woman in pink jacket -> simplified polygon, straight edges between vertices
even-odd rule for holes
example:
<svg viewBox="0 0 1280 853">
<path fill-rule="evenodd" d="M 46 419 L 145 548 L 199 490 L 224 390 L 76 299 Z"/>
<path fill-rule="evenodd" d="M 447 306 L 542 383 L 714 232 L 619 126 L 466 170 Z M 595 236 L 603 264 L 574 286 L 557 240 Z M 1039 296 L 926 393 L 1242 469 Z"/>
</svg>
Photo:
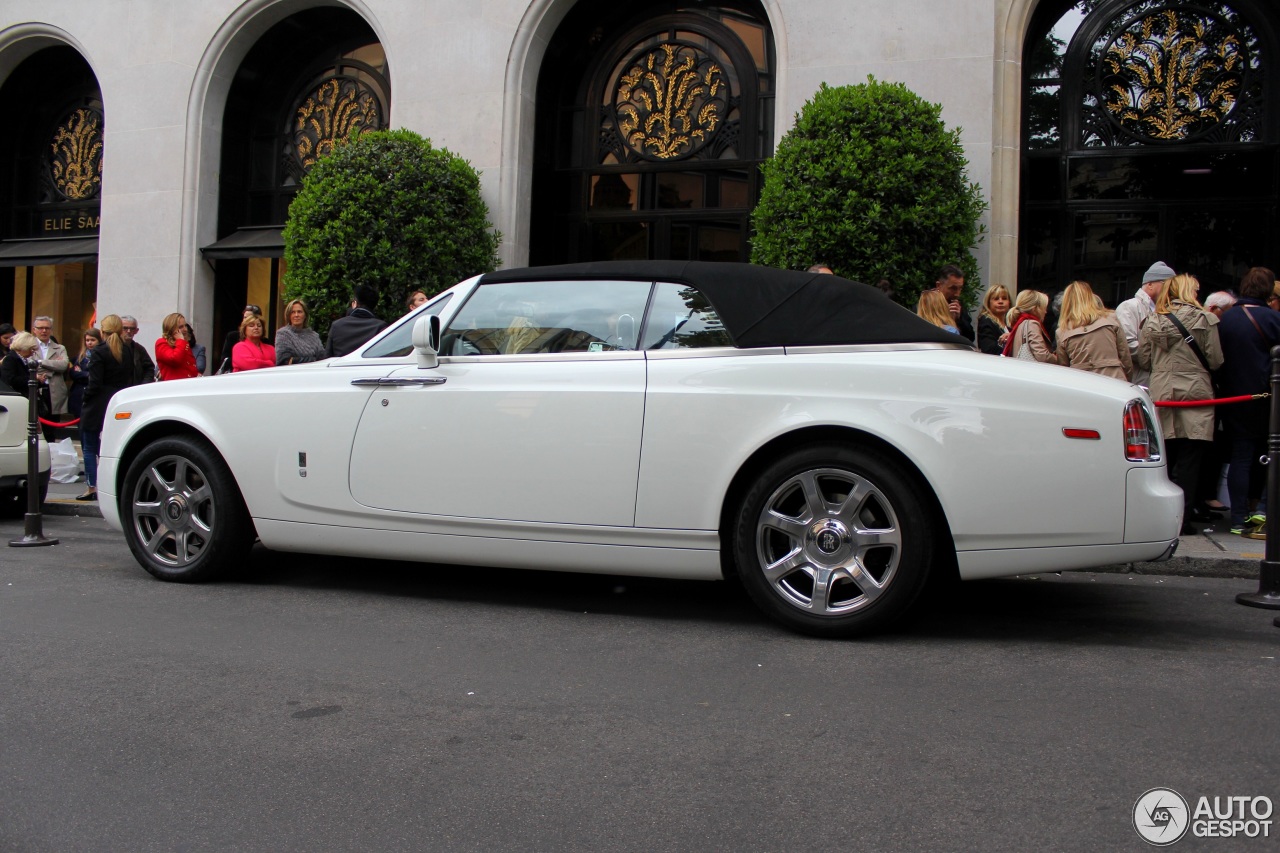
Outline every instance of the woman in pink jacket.
<svg viewBox="0 0 1280 853">
<path fill-rule="evenodd" d="M 234 345 L 232 352 L 232 371 L 237 372 L 276 366 L 276 355 L 274 346 L 263 342 L 265 331 L 263 319 L 255 314 L 249 314 L 240 325 L 240 341 Z"/>
</svg>

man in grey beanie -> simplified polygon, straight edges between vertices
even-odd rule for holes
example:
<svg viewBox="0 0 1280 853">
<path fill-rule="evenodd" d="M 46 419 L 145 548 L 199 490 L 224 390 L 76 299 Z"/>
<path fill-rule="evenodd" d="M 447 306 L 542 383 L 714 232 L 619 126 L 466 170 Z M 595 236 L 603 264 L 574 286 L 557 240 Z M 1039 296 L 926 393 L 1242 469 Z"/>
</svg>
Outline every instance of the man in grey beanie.
<svg viewBox="0 0 1280 853">
<path fill-rule="evenodd" d="M 1174 270 L 1162 261 L 1157 261 L 1143 274 L 1141 286 L 1133 297 L 1121 303 L 1116 310 L 1116 317 L 1126 336 L 1131 356 L 1137 353 L 1139 332 L 1143 321 L 1155 311 L 1154 299 L 1163 283 L 1173 278 L 1176 274 Z M 1137 368 L 1135 359 L 1135 368 L 1130 380 L 1137 384 L 1147 385 L 1150 377 L 1149 371 Z"/>
</svg>

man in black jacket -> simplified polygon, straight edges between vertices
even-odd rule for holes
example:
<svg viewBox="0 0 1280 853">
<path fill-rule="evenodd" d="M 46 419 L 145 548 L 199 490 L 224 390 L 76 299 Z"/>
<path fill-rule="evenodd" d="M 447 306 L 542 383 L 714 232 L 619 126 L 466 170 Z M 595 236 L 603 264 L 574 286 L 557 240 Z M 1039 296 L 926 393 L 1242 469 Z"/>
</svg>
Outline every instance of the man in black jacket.
<svg viewBox="0 0 1280 853">
<path fill-rule="evenodd" d="M 122 329 L 122 336 L 132 355 L 133 375 L 135 384 L 153 383 L 156 378 L 156 370 L 154 362 L 144 346 L 137 343 L 134 339 L 140 328 L 137 319 L 129 315 L 121 315 Z"/>
<path fill-rule="evenodd" d="M 1240 283 L 1240 297 L 1235 305 L 1221 314 L 1218 331 L 1224 362 L 1218 373 L 1218 396 L 1225 397 L 1267 392 L 1269 387 L 1271 347 L 1280 344 L 1280 313 L 1270 307 L 1268 300 L 1275 294 L 1276 276 L 1269 268 L 1253 267 L 1246 272 Z M 1250 485 L 1256 459 L 1265 454 L 1269 429 L 1269 403 L 1262 398 L 1248 402 L 1221 406 L 1219 410 L 1223 428 L 1231 444 L 1228 490 L 1231 506 L 1230 528 L 1233 533 L 1245 533 L 1254 524 L 1266 519 L 1265 493 L 1256 513 L 1248 506 L 1251 496 L 1258 494 Z"/>
<path fill-rule="evenodd" d="M 965 280 L 963 271 L 957 266 L 950 264 L 941 267 L 935 283 L 935 289 L 942 293 L 947 300 L 950 312 L 955 320 L 959 334 L 971 341 L 977 341 L 971 319 L 961 300 L 961 293 Z"/>
<path fill-rule="evenodd" d="M 357 349 L 389 325 L 372 313 L 377 305 L 379 295 L 376 289 L 368 285 L 360 285 L 356 289 L 348 315 L 335 321 L 331 326 L 325 352 L 326 357 L 347 355 Z"/>
</svg>

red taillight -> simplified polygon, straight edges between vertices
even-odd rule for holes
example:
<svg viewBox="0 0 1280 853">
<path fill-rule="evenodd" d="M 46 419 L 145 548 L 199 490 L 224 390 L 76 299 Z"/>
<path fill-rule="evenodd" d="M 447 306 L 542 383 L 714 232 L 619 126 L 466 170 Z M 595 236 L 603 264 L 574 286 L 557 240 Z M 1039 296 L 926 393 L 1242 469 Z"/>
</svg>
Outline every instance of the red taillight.
<svg viewBox="0 0 1280 853">
<path fill-rule="evenodd" d="M 1126 460 L 1136 462 L 1152 462 L 1160 460 L 1158 436 L 1148 411 L 1139 400 L 1132 400 L 1125 406 L 1123 421 Z"/>
</svg>

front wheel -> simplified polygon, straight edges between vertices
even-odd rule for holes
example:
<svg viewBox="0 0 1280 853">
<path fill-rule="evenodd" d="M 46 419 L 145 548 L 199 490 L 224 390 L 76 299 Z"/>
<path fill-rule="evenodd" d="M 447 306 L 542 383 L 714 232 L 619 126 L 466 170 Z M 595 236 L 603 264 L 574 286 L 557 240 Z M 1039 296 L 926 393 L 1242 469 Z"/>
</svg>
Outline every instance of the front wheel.
<svg viewBox="0 0 1280 853">
<path fill-rule="evenodd" d="M 181 436 L 161 439 L 148 444 L 129 466 L 120 498 L 121 515 L 127 542 L 136 559 L 150 573 L 163 580 L 191 582 L 210 579 L 242 562 L 253 543 L 252 524 L 237 485 L 225 462 L 204 440 Z"/>
<path fill-rule="evenodd" d="M 759 475 L 742 500 L 733 533 L 734 553 L 742 583 L 756 604 L 770 616 L 803 633 L 828 637 L 847 637 L 883 628 L 901 616 L 918 596 L 928 576 L 935 551 L 931 514 L 919 496 L 919 480 L 890 458 L 843 444 L 825 443 L 792 452 L 772 463 Z"/>
</svg>

